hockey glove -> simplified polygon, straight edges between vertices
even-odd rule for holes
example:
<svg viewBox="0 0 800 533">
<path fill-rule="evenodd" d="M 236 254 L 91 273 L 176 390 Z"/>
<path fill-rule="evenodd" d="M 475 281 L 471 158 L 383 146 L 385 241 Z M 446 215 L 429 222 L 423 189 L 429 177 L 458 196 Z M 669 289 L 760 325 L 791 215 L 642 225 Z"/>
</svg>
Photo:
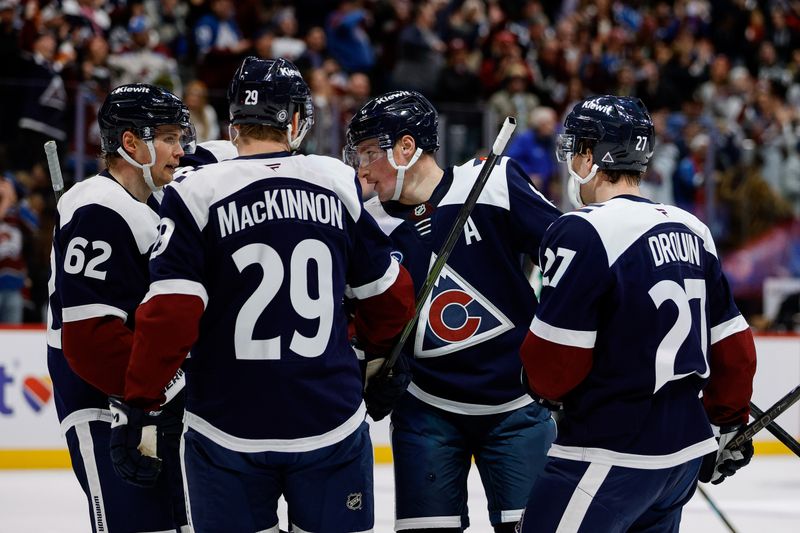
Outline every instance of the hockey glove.
<svg viewBox="0 0 800 533">
<path fill-rule="evenodd" d="M 182 369 L 178 369 L 177 373 L 165 388 L 164 392 L 166 399 L 162 406 L 161 412 L 158 416 L 156 420 L 159 432 L 159 436 L 171 441 L 178 442 L 183 431 L 183 420 L 185 404 L 185 375 Z"/>
<path fill-rule="evenodd" d="M 149 412 L 127 405 L 117 398 L 109 397 L 109 405 L 112 416 L 110 444 L 110 453 L 114 470 L 123 480 L 134 485 L 147 488 L 155 485 L 161 470 L 162 462 L 157 456 L 157 419 L 160 412 Z"/>
<path fill-rule="evenodd" d="M 560 412 L 563 408 L 563 403 L 558 401 L 549 400 L 538 395 L 531 389 L 529 383 L 524 367 L 521 370 L 521 375 L 520 380 L 527 394 L 533 399 L 536 404 L 553 412 Z"/>
<path fill-rule="evenodd" d="M 379 421 L 391 413 L 396 403 L 405 392 L 411 381 L 411 372 L 406 356 L 400 355 L 397 359 L 394 366 L 386 376 L 375 376 L 383 362 L 382 358 L 372 360 L 368 363 L 366 379 L 366 387 L 364 395 L 367 411 L 374 421 Z M 369 363 L 373 363 L 374 371 L 370 373 Z"/>
<path fill-rule="evenodd" d="M 747 465 L 750 461 L 754 452 L 752 440 L 748 440 L 737 449 L 732 450 L 726 449 L 727 444 L 732 441 L 744 425 L 720 427 L 718 440 L 719 449 L 704 456 L 699 475 L 699 481 L 705 483 L 719 484 L 727 477 L 732 476 L 739 469 Z"/>
</svg>

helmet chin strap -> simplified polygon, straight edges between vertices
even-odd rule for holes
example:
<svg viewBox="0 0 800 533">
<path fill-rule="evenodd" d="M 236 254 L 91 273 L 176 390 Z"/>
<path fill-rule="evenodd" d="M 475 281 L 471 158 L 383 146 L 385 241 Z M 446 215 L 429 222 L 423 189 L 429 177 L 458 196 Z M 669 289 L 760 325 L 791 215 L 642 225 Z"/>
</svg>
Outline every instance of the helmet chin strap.
<svg viewBox="0 0 800 533">
<path fill-rule="evenodd" d="M 393 195 L 391 200 L 399 200 L 401 195 L 404 181 L 405 173 L 419 158 L 423 152 L 421 148 L 417 148 L 414 154 L 410 160 L 406 165 L 397 165 L 393 156 L 393 150 L 391 148 L 386 149 L 388 161 L 393 168 L 397 170 L 396 177 L 396 181 Z"/>
<path fill-rule="evenodd" d="M 232 124 L 228 124 L 228 134 L 230 141 L 234 146 L 238 148 L 236 144 L 237 141 L 239 136 L 239 130 L 235 128 Z"/>
<path fill-rule="evenodd" d="M 568 183 L 568 197 L 574 208 L 578 209 L 586 205 L 583 201 L 580 195 L 580 185 L 588 183 L 594 178 L 599 168 L 597 164 L 593 164 L 590 172 L 584 179 L 576 172 L 572 169 L 572 162 L 573 156 L 570 154 L 567 158 L 567 168 L 571 178 Z"/>
<path fill-rule="evenodd" d="M 145 141 L 150 157 L 150 162 L 146 164 L 142 164 L 134 160 L 121 146 L 117 149 L 117 153 L 127 162 L 136 167 L 142 169 L 144 180 L 152 192 L 157 192 L 161 190 L 162 186 L 156 186 L 153 180 L 151 172 L 151 168 L 154 164 L 156 159 L 154 146 L 152 140 Z"/>
<path fill-rule="evenodd" d="M 298 149 L 309 129 L 309 124 L 307 120 L 303 120 L 299 126 L 296 136 L 292 138 L 293 126 L 291 122 L 287 126 L 287 138 L 289 146 L 293 151 Z"/>
</svg>

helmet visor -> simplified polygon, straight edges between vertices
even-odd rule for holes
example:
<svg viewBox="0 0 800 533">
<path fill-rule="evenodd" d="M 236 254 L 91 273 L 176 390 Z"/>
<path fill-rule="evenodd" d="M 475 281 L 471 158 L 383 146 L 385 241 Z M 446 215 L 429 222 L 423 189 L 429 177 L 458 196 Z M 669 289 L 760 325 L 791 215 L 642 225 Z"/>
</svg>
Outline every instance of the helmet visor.
<svg viewBox="0 0 800 533">
<path fill-rule="evenodd" d="M 562 163 L 567 162 L 570 155 L 574 153 L 576 141 L 575 135 L 571 134 L 558 134 L 556 141 L 556 156 L 558 161 Z"/>
<path fill-rule="evenodd" d="M 558 161 L 562 163 L 568 162 L 570 156 L 583 153 L 594 148 L 597 143 L 596 139 L 580 138 L 573 134 L 559 134 L 556 139 L 556 156 Z"/>
<path fill-rule="evenodd" d="M 192 154 L 195 152 L 197 141 L 196 131 L 194 126 L 191 122 L 186 125 L 182 126 L 181 131 L 180 144 L 185 154 Z"/>
<path fill-rule="evenodd" d="M 347 145 L 343 150 L 343 159 L 345 163 L 357 170 L 360 168 L 368 166 L 374 162 L 386 156 L 386 150 L 375 144 L 370 144 L 365 146 L 357 146 Z"/>
</svg>

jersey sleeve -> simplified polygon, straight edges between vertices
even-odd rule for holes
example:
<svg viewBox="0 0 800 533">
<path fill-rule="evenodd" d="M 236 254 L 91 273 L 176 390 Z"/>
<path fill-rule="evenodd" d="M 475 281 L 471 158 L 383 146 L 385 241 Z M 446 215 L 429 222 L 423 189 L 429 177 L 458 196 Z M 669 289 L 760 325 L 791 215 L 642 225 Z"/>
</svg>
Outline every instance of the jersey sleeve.
<svg viewBox="0 0 800 533">
<path fill-rule="evenodd" d="M 752 333 L 746 321 L 740 313 L 734 302 L 730 289 L 719 262 L 715 257 L 710 254 L 711 260 L 707 283 L 709 306 L 710 344 L 709 362 L 710 370 L 709 380 L 703 392 L 703 403 L 710 420 L 714 424 L 720 426 L 747 423 L 749 414 L 749 402 L 752 395 L 753 383 L 756 367 L 756 352 Z"/>
<path fill-rule="evenodd" d="M 189 208 L 174 186 L 166 188 L 160 211 L 159 237 L 150 256 L 150 289 L 136 312 L 136 328 L 130 362 L 126 377 L 125 400 L 133 405 L 151 407 L 163 401 L 163 388 L 175 374 L 199 335 L 199 322 L 208 300 L 203 281 L 205 259 L 202 232 Z"/>
<path fill-rule="evenodd" d="M 558 400 L 575 387 L 585 378 L 592 366 L 592 356 L 597 334 L 600 298 L 612 280 L 606 253 L 598 234 L 589 223 L 576 216 L 567 215 L 561 218 L 550 227 L 542 243 L 540 256 L 543 272 L 543 285 L 539 305 L 521 350 L 521 356 L 531 390 L 543 398 Z"/>
<path fill-rule="evenodd" d="M 512 238 L 516 249 L 529 255 L 536 260 L 541 242 L 548 227 L 561 215 L 560 211 L 533 186 L 518 163 L 509 159 L 506 168 L 510 201 L 510 215 L 512 219 Z"/>
<path fill-rule="evenodd" d="M 351 236 L 352 247 L 346 294 L 355 300 L 354 326 L 356 335 L 366 351 L 379 354 L 388 351 L 393 339 L 413 316 L 414 310 L 414 293 L 413 282 L 408 271 L 391 256 L 391 243 L 388 237 L 382 232 L 373 218 L 366 210 L 362 210 Z"/>
<path fill-rule="evenodd" d="M 124 387 L 124 376 L 131 349 L 133 320 L 127 311 L 135 308 L 141 296 L 142 265 L 146 258 L 145 251 L 139 250 L 136 240 L 124 219 L 114 211 L 96 204 L 92 204 L 82 207 L 57 235 L 60 254 L 56 257 L 57 287 L 62 305 L 62 346 L 65 357 L 73 371 L 90 384 L 107 394 L 121 394 Z"/>
</svg>

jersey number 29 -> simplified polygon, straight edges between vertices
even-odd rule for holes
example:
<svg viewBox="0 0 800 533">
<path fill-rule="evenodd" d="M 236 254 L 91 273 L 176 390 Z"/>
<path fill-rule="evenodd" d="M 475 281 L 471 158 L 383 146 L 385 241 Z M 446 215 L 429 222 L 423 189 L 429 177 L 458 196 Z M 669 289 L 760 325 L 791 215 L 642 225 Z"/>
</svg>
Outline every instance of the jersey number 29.
<svg viewBox="0 0 800 533">
<path fill-rule="evenodd" d="M 236 358 L 244 360 L 279 360 L 282 352 L 281 337 L 257 340 L 253 338 L 256 323 L 278 292 L 287 277 L 291 304 L 299 316 L 308 320 L 319 320 L 317 332 L 313 337 L 307 337 L 296 331 L 292 333 L 289 349 L 300 356 L 309 358 L 320 356 L 328 344 L 333 323 L 334 307 L 332 284 L 332 256 L 327 245 L 317 239 L 306 239 L 298 243 L 291 255 L 287 271 L 282 259 L 276 250 L 270 246 L 262 243 L 249 244 L 237 250 L 232 257 L 240 273 L 253 264 L 262 268 L 262 277 L 258 286 L 242 307 L 236 319 L 234 337 Z M 313 298 L 309 293 L 308 266 L 311 261 L 316 263 L 318 298 Z M 279 314 L 283 310 L 274 310 Z"/>
</svg>

